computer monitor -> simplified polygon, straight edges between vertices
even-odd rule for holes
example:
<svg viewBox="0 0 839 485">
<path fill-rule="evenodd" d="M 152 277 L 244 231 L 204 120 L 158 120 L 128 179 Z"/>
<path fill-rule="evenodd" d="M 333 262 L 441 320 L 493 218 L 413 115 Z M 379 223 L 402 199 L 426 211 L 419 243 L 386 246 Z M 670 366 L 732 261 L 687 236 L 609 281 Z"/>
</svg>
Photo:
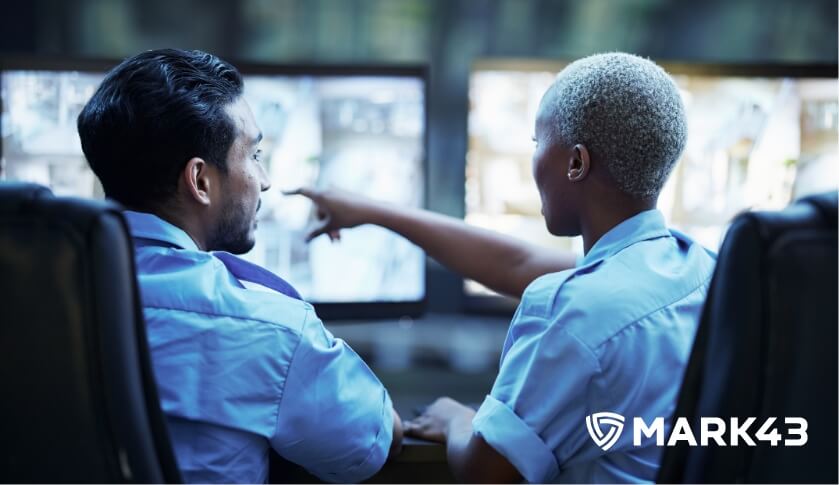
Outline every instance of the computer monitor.
<svg viewBox="0 0 839 485">
<path fill-rule="evenodd" d="M 716 250 L 723 238 L 729 222 L 736 213 L 748 209 L 779 209 L 803 195 L 837 188 L 839 161 L 837 154 L 837 66 L 765 66 L 662 63 L 663 67 L 673 76 L 685 103 L 689 124 L 687 145 L 659 199 L 659 207 L 672 227 L 682 230 L 707 247 Z M 541 97 L 567 62 L 505 59 L 476 61 L 470 75 L 465 214 L 468 223 L 509 234 L 549 248 L 562 248 L 582 254 L 581 238 L 558 238 L 549 234 L 540 211 L 540 201 L 531 170 L 533 124 Z M 471 281 L 464 282 L 467 306 L 474 308 L 500 308 L 508 312 L 512 302 L 501 302 L 492 292 Z"/>
<path fill-rule="evenodd" d="M 425 298 L 425 253 L 401 237 L 380 227 L 363 226 L 342 234 L 341 242 L 333 244 L 324 236 L 306 244 L 305 236 L 316 222 L 312 205 L 306 198 L 283 196 L 280 191 L 304 186 L 344 188 L 399 205 L 421 207 L 425 205 L 426 109 L 426 73 L 422 67 L 355 66 L 351 67 L 248 65 L 237 64 L 244 77 L 244 94 L 264 135 L 261 145 L 272 188 L 263 195 L 256 246 L 244 257 L 273 271 L 292 283 L 324 318 L 415 316 L 422 311 Z M 50 60 L 5 60 L 0 67 L 2 114 L 2 157 L 0 179 L 33 181 L 51 187 L 55 194 L 102 198 L 104 191 L 84 159 L 76 127 L 76 117 L 114 62 Z"/>
</svg>

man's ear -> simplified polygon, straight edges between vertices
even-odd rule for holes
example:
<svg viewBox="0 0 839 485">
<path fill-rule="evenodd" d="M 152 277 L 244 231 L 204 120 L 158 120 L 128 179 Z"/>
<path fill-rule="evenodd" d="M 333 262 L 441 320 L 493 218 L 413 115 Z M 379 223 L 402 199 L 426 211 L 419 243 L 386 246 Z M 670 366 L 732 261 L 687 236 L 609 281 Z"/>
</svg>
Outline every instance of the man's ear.
<svg viewBox="0 0 839 485">
<path fill-rule="evenodd" d="M 187 194 L 196 202 L 205 206 L 209 206 L 211 202 L 210 194 L 212 189 L 216 189 L 215 184 L 215 180 L 210 166 L 204 159 L 197 157 L 193 157 L 187 162 L 181 175 Z"/>
<path fill-rule="evenodd" d="M 585 146 L 581 144 L 578 144 L 573 147 L 572 154 L 568 162 L 568 170 L 567 175 L 569 180 L 573 182 L 578 182 L 584 180 L 588 174 L 590 169 L 590 161 L 589 154 Z"/>
</svg>

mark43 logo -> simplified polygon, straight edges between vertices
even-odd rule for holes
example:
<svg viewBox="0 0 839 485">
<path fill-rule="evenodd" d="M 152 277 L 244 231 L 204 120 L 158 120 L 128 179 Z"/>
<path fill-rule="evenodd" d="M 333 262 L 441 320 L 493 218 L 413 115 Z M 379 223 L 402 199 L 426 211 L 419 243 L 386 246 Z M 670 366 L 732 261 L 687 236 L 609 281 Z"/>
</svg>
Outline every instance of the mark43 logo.
<svg viewBox="0 0 839 485">
<path fill-rule="evenodd" d="M 757 417 L 749 417 L 742 419 L 733 416 L 727 420 L 717 417 L 700 417 L 697 441 L 697 434 L 686 418 L 680 417 L 675 421 L 666 446 L 674 446 L 683 441 L 690 446 L 708 446 L 712 442 L 719 446 L 755 446 L 760 442 L 765 442 L 772 446 L 804 446 L 808 440 L 807 430 L 808 426 L 807 419 L 800 417 L 783 417 L 783 426 L 778 426 L 779 418 L 769 417 L 756 428 Z M 625 419 L 621 414 L 606 412 L 599 412 L 586 417 L 586 427 L 592 439 L 598 447 L 606 451 L 613 447 L 620 437 L 623 430 Z M 641 417 L 634 417 L 632 421 L 633 431 L 633 446 L 640 446 L 648 444 L 641 442 L 654 438 L 656 446 L 665 446 L 664 418 L 656 416 L 649 425 Z M 779 429 L 783 429 L 784 435 Z"/>
</svg>

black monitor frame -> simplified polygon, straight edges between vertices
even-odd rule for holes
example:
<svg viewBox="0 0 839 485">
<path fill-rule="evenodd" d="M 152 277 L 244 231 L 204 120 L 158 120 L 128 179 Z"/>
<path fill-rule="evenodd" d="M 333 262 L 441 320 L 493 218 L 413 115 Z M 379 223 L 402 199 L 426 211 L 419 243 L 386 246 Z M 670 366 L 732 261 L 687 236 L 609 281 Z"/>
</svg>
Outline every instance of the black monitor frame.
<svg viewBox="0 0 839 485">
<path fill-rule="evenodd" d="M 357 76 L 380 76 L 413 78 L 420 79 L 424 86 L 424 121 L 422 142 L 423 152 L 421 161 L 422 165 L 423 183 L 422 208 L 428 208 L 429 184 L 428 145 L 429 139 L 429 69 L 427 65 L 415 64 L 277 64 L 229 61 L 244 76 L 269 76 L 273 75 L 326 77 Z M 422 315 L 426 309 L 428 294 L 428 261 L 426 256 L 424 297 L 418 301 L 344 302 L 325 302 L 313 304 L 319 317 L 329 321 L 410 317 L 414 318 Z M 0 72 L 25 70 L 40 71 L 70 71 L 100 73 L 105 73 L 120 63 L 122 60 L 98 58 L 77 58 L 42 56 L 9 56 L 0 58 Z M 2 153 L 2 133 L 0 133 L 0 153 Z"/>
<path fill-rule="evenodd" d="M 783 78 L 812 78 L 839 79 L 839 65 L 828 63 L 821 64 L 805 63 L 800 64 L 788 63 L 704 63 L 700 62 L 655 60 L 668 74 L 677 75 Z M 470 74 L 480 70 L 491 70 L 517 72 L 538 71 L 558 72 L 574 60 L 529 58 L 482 58 L 474 61 L 470 70 Z M 512 316 L 520 300 L 501 295 L 478 295 L 468 293 L 463 284 L 463 309 L 469 313 Z M 464 218 L 466 213 L 464 200 Z"/>
</svg>

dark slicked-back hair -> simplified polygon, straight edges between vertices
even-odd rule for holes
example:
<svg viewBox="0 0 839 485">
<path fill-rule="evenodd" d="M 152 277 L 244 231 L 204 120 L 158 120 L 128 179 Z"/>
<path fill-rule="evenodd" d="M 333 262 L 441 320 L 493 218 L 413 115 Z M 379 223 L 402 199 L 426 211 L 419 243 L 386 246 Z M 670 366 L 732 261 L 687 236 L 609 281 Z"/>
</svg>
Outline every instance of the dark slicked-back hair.
<svg viewBox="0 0 839 485">
<path fill-rule="evenodd" d="M 152 208 L 166 201 L 175 192 L 179 175 L 188 160 L 198 156 L 225 172 L 227 153 L 236 135 L 236 129 L 224 108 L 242 95 L 242 76 L 235 67 L 213 55 L 199 51 L 162 49 L 144 52 L 126 60 L 110 71 L 78 117 L 77 124 L 83 150 L 89 164 L 103 185 L 106 196 L 134 208 Z"/>
</svg>

